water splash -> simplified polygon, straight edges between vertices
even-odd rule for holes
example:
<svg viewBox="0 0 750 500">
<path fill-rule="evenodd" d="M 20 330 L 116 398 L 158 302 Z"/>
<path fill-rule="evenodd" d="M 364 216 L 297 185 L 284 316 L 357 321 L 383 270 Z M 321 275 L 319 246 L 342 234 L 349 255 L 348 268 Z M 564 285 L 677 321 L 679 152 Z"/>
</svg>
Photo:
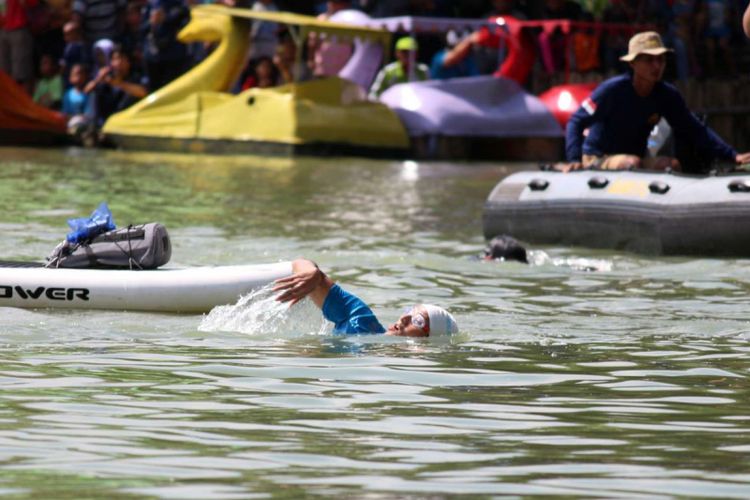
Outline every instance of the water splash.
<svg viewBox="0 0 750 500">
<path fill-rule="evenodd" d="M 569 267 L 576 270 L 593 272 L 600 271 L 608 272 L 612 270 L 614 264 L 610 260 L 586 258 L 576 258 L 572 257 L 566 258 L 552 258 L 545 252 L 541 250 L 532 250 L 528 252 L 528 259 L 530 263 L 535 266 L 540 266 L 550 264 L 557 267 Z"/>
<path fill-rule="evenodd" d="M 329 328 L 328 324 L 323 318 L 320 310 L 308 298 L 290 308 L 288 303 L 282 303 L 275 300 L 276 295 L 273 291 L 272 285 L 268 285 L 241 297 L 236 304 L 215 307 L 203 318 L 198 329 L 205 332 L 230 331 L 256 335 L 279 335 L 287 337 L 308 334 L 320 335 L 328 333 Z"/>
</svg>

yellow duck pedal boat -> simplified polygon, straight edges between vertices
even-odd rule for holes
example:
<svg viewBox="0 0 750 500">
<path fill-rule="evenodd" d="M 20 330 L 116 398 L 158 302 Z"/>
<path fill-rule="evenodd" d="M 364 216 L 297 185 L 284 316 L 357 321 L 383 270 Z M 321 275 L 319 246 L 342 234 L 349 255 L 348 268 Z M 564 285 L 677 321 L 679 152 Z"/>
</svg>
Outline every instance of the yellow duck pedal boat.
<svg viewBox="0 0 750 500">
<path fill-rule="evenodd" d="M 204 61 L 174 81 L 125 110 L 111 116 L 104 125 L 103 132 L 112 143 L 125 149 L 138 149 L 222 153 L 315 154 L 358 155 L 389 157 L 404 155 L 409 147 L 409 138 L 398 116 L 383 103 L 368 101 L 363 90 L 355 83 L 336 77 L 296 82 L 272 88 L 255 88 L 233 95 L 227 91 L 237 79 L 244 65 L 252 21 L 270 21 L 294 27 L 296 40 L 306 40 L 309 33 L 320 33 L 349 39 L 363 38 L 389 45 L 390 34 L 384 31 L 322 21 L 312 17 L 286 13 L 269 13 L 212 5 L 198 5 L 191 10 L 191 20 L 177 36 L 183 43 L 206 42 L 219 44 Z"/>
</svg>

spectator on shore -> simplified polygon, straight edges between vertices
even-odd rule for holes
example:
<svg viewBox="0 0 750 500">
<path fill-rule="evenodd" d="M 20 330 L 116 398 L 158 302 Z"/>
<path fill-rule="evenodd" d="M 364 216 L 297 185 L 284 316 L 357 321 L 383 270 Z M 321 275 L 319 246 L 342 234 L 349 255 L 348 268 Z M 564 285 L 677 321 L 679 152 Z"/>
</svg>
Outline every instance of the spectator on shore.
<svg viewBox="0 0 750 500">
<path fill-rule="evenodd" d="M 109 39 L 103 39 L 98 41 L 94 44 L 92 49 L 93 71 L 94 74 L 98 74 L 101 69 L 109 66 L 112 52 L 115 48 L 115 44 Z"/>
<path fill-rule="evenodd" d="M 112 53 L 110 65 L 99 69 L 95 78 L 87 84 L 84 91 L 88 94 L 93 92 L 94 102 L 95 125 L 100 128 L 109 116 L 128 107 L 147 95 L 147 88 L 141 84 L 137 76 L 132 73 L 130 59 L 127 53 L 117 46 Z"/>
<path fill-rule="evenodd" d="M 507 60 L 509 53 L 508 47 L 505 40 L 489 34 L 489 32 L 484 35 L 484 39 L 488 41 L 491 39 L 493 43 L 481 42 L 475 45 L 474 52 L 478 70 L 482 74 L 491 74 L 496 72 L 503 62 Z M 511 17 L 518 20 L 528 20 L 528 14 L 520 8 L 518 0 L 490 0 L 491 9 L 484 14 L 483 18 L 507 17 Z M 523 30 L 520 36 L 523 39 L 518 41 L 522 45 L 529 44 L 529 30 Z M 534 45 L 533 50 L 533 58 L 536 59 L 536 43 L 532 41 Z"/>
<path fill-rule="evenodd" d="M 68 119 L 67 126 L 69 134 L 82 141 L 84 136 L 90 131 L 92 122 L 93 112 L 92 99 L 90 95 L 85 92 L 85 88 L 88 81 L 88 74 L 86 66 L 82 64 L 74 64 L 71 69 L 68 83 L 69 87 L 65 92 L 63 97 L 62 112 Z"/>
<path fill-rule="evenodd" d="M 177 40 L 177 33 L 189 22 L 190 14 L 186 4 L 181 0 L 149 0 L 145 16 L 147 20 L 146 29 L 146 38 L 144 44 L 144 63 L 149 86 L 152 91 L 156 91 L 184 73 L 187 68 L 188 55 L 186 46 Z"/>
<path fill-rule="evenodd" d="M 454 31 L 450 31 L 446 37 L 447 46 L 433 57 L 430 69 L 430 74 L 433 79 L 446 79 L 479 75 L 479 71 L 474 57 L 474 48 L 477 46 L 480 32 L 460 34 Z"/>
<path fill-rule="evenodd" d="M 603 64 L 605 72 L 621 72 L 627 70 L 627 64 L 619 60 L 620 55 L 627 51 L 627 47 L 629 36 L 633 33 L 621 28 L 603 31 L 602 49 L 603 57 Z M 631 25 L 637 22 L 637 10 L 635 5 L 629 0 L 612 0 L 609 5 L 604 11 L 602 15 L 602 22 L 620 25 L 622 26 Z"/>
<path fill-rule="evenodd" d="M 314 77 L 336 76 L 346 64 L 353 53 L 353 49 L 351 43 L 327 39 L 330 35 L 323 35 L 312 33 L 308 41 L 308 51 L 309 57 L 308 64 Z M 319 15 L 317 19 L 327 20 L 340 11 L 351 8 L 351 0 L 329 0 L 326 4 L 327 8 L 325 13 Z"/>
<path fill-rule="evenodd" d="M 146 36 L 144 32 L 144 22 L 142 4 L 136 0 L 132 0 L 128 2 L 125 13 L 124 30 L 120 38 L 122 48 L 130 55 L 133 68 L 144 68 L 144 45 Z"/>
<path fill-rule="evenodd" d="M 684 170 L 693 169 L 687 165 L 695 156 L 741 164 L 750 162 L 750 153 L 739 154 L 692 114 L 675 86 L 662 82 L 666 61 L 666 53 L 672 50 L 665 47 L 657 32 L 643 32 L 635 35 L 630 39 L 628 53 L 621 59 L 631 65 L 632 73 L 612 78 L 601 84 L 571 118 L 567 126 L 566 141 L 566 154 L 569 164 L 559 166 L 560 170 L 595 167 L 605 169 L 647 168 L 662 169 L 670 167 Z M 689 144 L 695 150 L 686 160 L 664 157 L 642 159 L 646 154 L 649 134 L 663 115 L 673 130 L 676 144 Z M 584 140 L 584 129 L 590 130 Z"/>
<path fill-rule="evenodd" d="M 421 81 L 428 80 L 430 76 L 429 68 L 424 64 L 417 62 L 418 45 L 415 39 L 411 37 L 403 37 L 398 40 L 395 47 L 396 56 L 396 60 L 382 68 L 376 77 L 369 94 L 370 99 L 377 100 L 384 91 L 397 84 L 410 81 L 410 76 L 413 72 L 414 79 Z M 412 68 L 412 61 L 416 65 Z"/>
<path fill-rule="evenodd" d="M 725 76 L 736 76 L 737 72 L 730 42 L 733 30 L 729 20 L 733 17 L 733 6 L 729 0 L 704 0 L 701 4 L 701 13 L 699 18 L 703 20 L 703 39 L 706 49 L 705 54 L 709 75 L 713 77 L 720 76 L 716 62 L 716 55 L 717 49 L 721 54 L 726 72 Z"/>
<path fill-rule="evenodd" d="M 547 73 L 551 75 L 565 69 L 567 44 L 566 37 L 559 28 L 551 31 L 543 29 L 538 38 L 540 52 L 543 65 Z M 580 20 L 583 14 L 583 10 L 579 4 L 571 0 L 545 0 L 542 15 L 542 19 L 563 19 L 575 21 Z"/>
<path fill-rule="evenodd" d="M 62 57 L 60 62 L 62 71 L 64 86 L 68 87 L 70 79 L 70 73 L 74 65 L 79 64 L 90 66 L 92 62 L 91 54 L 85 43 L 84 44 L 80 27 L 70 20 L 63 25 L 63 35 L 65 43 Z"/>
<path fill-rule="evenodd" d="M 696 12 L 697 12 L 697 0 L 674 0 L 671 7 L 672 20 L 669 26 L 669 35 L 673 40 L 673 44 L 677 49 L 676 58 L 678 77 L 681 79 L 686 78 L 685 73 L 689 76 L 699 76 L 702 72 L 702 68 L 700 67 L 696 53 L 696 43 L 695 43 L 697 28 Z"/>
<path fill-rule="evenodd" d="M 37 79 L 33 96 L 33 100 L 38 104 L 45 107 L 58 110 L 61 107 L 63 94 L 63 83 L 58 63 L 52 55 L 44 54 L 40 58 L 39 71 L 40 77 Z"/>
<path fill-rule="evenodd" d="M 241 75 L 236 89 L 237 93 L 253 88 L 270 88 L 278 85 L 280 76 L 278 68 L 274 64 L 272 58 L 265 56 L 261 56 L 260 58 L 249 61 L 246 69 Z"/>
<path fill-rule="evenodd" d="M 125 9 L 127 0 L 73 0 L 72 8 L 73 10 L 71 19 L 77 26 L 81 27 L 84 39 L 90 46 L 100 40 L 105 39 L 114 41 L 119 39 L 123 30 Z"/>
<path fill-rule="evenodd" d="M 35 6 L 26 8 L 26 14 L 29 20 L 29 29 L 34 39 L 34 49 L 35 59 L 37 63 L 42 54 L 50 54 L 59 63 L 64 45 L 62 30 L 64 23 L 69 20 L 70 14 L 69 7 L 61 0 L 38 0 Z"/>
<path fill-rule="evenodd" d="M 85 92 L 86 85 L 88 82 L 88 73 L 86 68 L 83 64 L 77 63 L 71 67 L 68 86 L 70 87 L 64 93 L 62 105 L 62 111 L 67 117 L 71 118 L 79 116 L 91 115 L 90 95 Z"/>
<path fill-rule="evenodd" d="M 307 75 L 306 70 L 298 63 L 296 55 L 297 53 L 297 45 L 289 32 L 283 32 L 280 37 L 276 52 L 273 61 L 280 75 L 279 82 L 281 84 L 293 83 L 293 82 L 304 79 Z"/>
<path fill-rule="evenodd" d="M 247 60 L 253 60 L 262 57 L 266 57 L 273 58 L 277 47 L 279 27 L 277 23 L 255 20 L 252 24 L 250 35 L 251 44 Z M 273 0 L 256 0 L 251 9 L 256 12 L 278 12 L 278 8 Z"/>
<path fill-rule="evenodd" d="M 30 22 L 27 13 L 27 9 L 34 7 L 40 0 L 3 0 L 3 7 L 0 11 L 0 69 L 9 75 L 17 82 L 31 95 L 33 90 L 34 71 L 33 58 L 34 41 L 29 26 Z"/>
</svg>

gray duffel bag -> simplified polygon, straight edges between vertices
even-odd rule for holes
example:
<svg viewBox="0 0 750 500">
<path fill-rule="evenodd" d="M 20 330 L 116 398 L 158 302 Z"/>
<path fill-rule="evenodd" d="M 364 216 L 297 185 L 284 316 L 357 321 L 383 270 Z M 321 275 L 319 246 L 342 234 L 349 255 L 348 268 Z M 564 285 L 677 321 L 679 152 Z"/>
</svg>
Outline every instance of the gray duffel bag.
<svg viewBox="0 0 750 500">
<path fill-rule="evenodd" d="M 77 245 L 73 245 L 65 241 L 56 247 L 48 258 L 47 267 L 78 268 L 110 268 L 135 270 L 140 269 L 154 269 L 167 263 L 171 256 L 171 246 L 169 236 L 165 227 L 158 223 L 149 223 L 141 225 L 134 225 L 104 233 L 94 238 L 89 242 Z"/>
</svg>

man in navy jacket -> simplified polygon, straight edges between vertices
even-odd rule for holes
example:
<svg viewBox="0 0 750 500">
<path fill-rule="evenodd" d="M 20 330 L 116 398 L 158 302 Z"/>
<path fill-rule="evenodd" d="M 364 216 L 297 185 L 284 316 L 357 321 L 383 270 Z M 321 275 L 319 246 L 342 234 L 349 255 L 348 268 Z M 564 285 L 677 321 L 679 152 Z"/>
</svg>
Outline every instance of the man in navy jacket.
<svg viewBox="0 0 750 500">
<path fill-rule="evenodd" d="M 632 73 L 614 77 L 602 83 L 582 105 L 569 121 L 566 132 L 566 156 L 568 163 L 563 170 L 590 167 L 608 169 L 641 168 L 663 169 L 668 167 L 680 169 L 679 160 L 667 157 L 645 158 L 649 134 L 662 117 L 666 119 L 673 131 L 676 143 L 690 144 L 701 157 L 739 164 L 750 162 L 750 153 L 739 154 L 692 114 L 677 89 L 672 85 L 662 81 L 668 49 L 663 45 L 661 37 L 655 31 L 635 34 L 630 40 L 628 54 L 620 58 L 630 64 Z M 587 128 L 589 133 L 584 139 L 584 132 Z"/>
</svg>

